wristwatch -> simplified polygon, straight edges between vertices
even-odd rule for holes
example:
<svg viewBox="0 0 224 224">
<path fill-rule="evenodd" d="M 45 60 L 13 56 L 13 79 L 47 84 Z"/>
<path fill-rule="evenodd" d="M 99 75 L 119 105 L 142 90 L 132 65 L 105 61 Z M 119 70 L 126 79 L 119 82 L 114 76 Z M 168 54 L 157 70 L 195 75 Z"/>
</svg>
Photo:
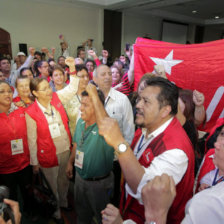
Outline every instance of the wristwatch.
<svg viewBox="0 0 224 224">
<path fill-rule="evenodd" d="M 118 155 L 122 154 L 127 151 L 128 148 L 128 144 L 126 142 L 122 142 L 124 143 L 121 143 L 118 145 L 116 150 L 115 151 L 116 154 Z"/>
</svg>

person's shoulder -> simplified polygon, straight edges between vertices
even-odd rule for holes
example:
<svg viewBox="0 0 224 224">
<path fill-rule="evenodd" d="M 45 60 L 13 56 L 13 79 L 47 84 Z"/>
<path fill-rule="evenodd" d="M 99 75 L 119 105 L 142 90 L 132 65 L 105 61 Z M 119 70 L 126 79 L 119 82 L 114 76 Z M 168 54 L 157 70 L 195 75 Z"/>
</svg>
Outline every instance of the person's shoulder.
<svg viewBox="0 0 224 224">
<path fill-rule="evenodd" d="M 119 91 L 112 88 L 112 94 L 116 99 L 123 100 L 128 100 L 128 97 L 124 94 Z"/>
</svg>

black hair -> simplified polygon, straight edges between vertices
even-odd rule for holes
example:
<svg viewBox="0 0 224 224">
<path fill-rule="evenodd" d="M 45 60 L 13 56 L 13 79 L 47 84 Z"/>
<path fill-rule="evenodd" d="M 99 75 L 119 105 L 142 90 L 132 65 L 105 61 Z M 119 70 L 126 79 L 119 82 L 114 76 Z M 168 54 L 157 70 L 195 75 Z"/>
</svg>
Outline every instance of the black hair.
<svg viewBox="0 0 224 224">
<path fill-rule="evenodd" d="M 27 70 L 30 70 L 32 74 L 33 74 L 32 70 L 28 67 L 25 67 L 21 69 L 20 72 L 20 76 L 23 76 L 22 73 Z"/>
<path fill-rule="evenodd" d="M 0 57 L 0 63 L 2 60 L 6 60 L 11 64 L 10 60 L 8 60 L 10 59 L 6 57 L 2 57 L 1 59 Z"/>
<path fill-rule="evenodd" d="M 79 71 L 85 70 L 88 74 L 88 70 L 84 64 L 78 64 L 76 65 L 75 66 L 77 74 Z"/>
<path fill-rule="evenodd" d="M 41 67 L 44 62 L 47 62 L 43 60 L 40 61 L 36 61 L 34 64 L 34 68 L 36 72 L 37 76 L 39 76 L 40 75 L 40 71 L 37 69 Z"/>
<path fill-rule="evenodd" d="M 102 91 L 98 89 L 97 92 L 100 100 L 103 105 L 104 105 L 105 99 L 105 97 Z M 87 91 L 83 91 L 81 94 L 81 96 L 89 96 L 88 92 Z"/>
<path fill-rule="evenodd" d="M 53 58 L 49 58 L 47 62 L 48 62 L 48 64 L 52 61 L 56 62 L 55 61 Z"/>
<path fill-rule="evenodd" d="M 91 59 L 87 59 L 85 63 L 85 66 L 88 62 L 92 62 L 95 69 L 96 65 L 95 61 Z"/>
<path fill-rule="evenodd" d="M 160 109 L 161 108 L 164 106 L 169 105 L 171 106 L 171 110 L 170 115 L 175 115 L 177 114 L 178 104 L 178 96 L 179 98 L 178 90 L 177 86 L 168 80 L 161 77 L 152 77 L 146 80 L 146 87 L 149 86 L 156 86 L 160 88 L 160 92 L 157 97 L 157 99 L 160 105 Z"/>
<path fill-rule="evenodd" d="M 57 62 L 58 62 L 60 58 L 62 58 L 67 59 L 65 57 L 61 55 L 61 56 L 58 57 Z"/>
<path fill-rule="evenodd" d="M 77 52 L 77 57 L 79 57 L 80 52 L 83 51 L 85 52 L 85 50 L 82 46 L 82 48 L 79 48 Z"/>
<path fill-rule="evenodd" d="M 34 56 L 37 55 L 41 57 L 42 56 L 41 52 L 37 51 L 35 51 Z"/>
</svg>

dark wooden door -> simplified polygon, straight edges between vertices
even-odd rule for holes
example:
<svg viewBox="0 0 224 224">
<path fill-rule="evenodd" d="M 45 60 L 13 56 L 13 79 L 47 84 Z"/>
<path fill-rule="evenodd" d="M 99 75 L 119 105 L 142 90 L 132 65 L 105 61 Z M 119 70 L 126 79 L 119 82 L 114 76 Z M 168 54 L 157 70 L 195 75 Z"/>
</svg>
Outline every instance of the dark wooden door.
<svg viewBox="0 0 224 224">
<path fill-rule="evenodd" d="M 11 41 L 10 34 L 8 32 L 1 28 L 0 29 L 0 55 L 10 55 L 12 59 L 12 57 Z"/>
</svg>

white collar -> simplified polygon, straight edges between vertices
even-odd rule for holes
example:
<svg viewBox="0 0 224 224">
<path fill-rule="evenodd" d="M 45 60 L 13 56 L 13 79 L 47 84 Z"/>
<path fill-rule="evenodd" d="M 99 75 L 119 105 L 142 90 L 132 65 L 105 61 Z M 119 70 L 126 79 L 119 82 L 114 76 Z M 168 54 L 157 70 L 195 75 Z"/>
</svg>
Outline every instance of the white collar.
<svg viewBox="0 0 224 224">
<path fill-rule="evenodd" d="M 142 133 L 143 133 L 146 139 L 154 137 L 152 138 L 154 138 L 158 136 L 160 134 L 166 129 L 173 119 L 175 117 L 170 118 L 168 121 L 167 121 L 154 131 L 147 136 L 146 135 L 147 130 L 146 128 L 142 128 Z"/>
<path fill-rule="evenodd" d="M 43 113 L 45 112 L 49 113 L 47 112 L 51 111 L 50 102 L 49 104 L 47 108 L 46 108 L 40 104 L 38 100 L 36 98 L 36 101 L 38 105 Z"/>
<path fill-rule="evenodd" d="M 109 97 L 114 100 L 116 100 L 116 96 L 114 91 L 117 91 L 112 88 L 111 87 L 107 97 L 105 101 L 106 102 Z"/>
</svg>

